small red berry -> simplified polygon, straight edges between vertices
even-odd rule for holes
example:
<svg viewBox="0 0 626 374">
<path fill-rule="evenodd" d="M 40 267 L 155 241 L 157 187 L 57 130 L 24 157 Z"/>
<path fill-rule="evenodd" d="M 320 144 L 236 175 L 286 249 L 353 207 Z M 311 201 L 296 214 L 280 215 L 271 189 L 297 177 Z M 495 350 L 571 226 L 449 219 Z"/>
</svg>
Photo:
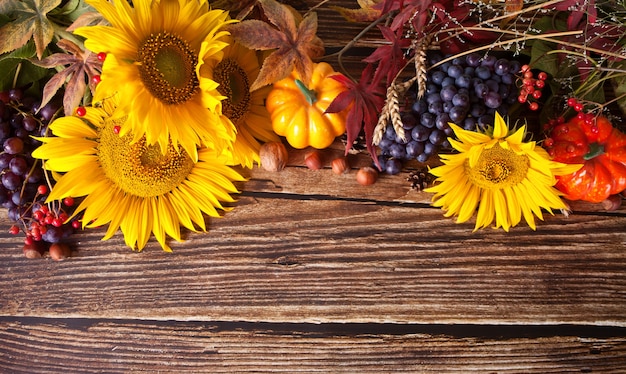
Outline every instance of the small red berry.
<svg viewBox="0 0 626 374">
<path fill-rule="evenodd" d="M 52 215 L 48 214 L 44 219 L 44 223 L 47 224 L 52 224 L 54 219 L 55 219 Z"/>
<path fill-rule="evenodd" d="M 51 223 L 52 223 L 53 226 L 57 227 L 61 227 L 63 225 L 63 221 L 59 218 L 54 218 Z"/>
<path fill-rule="evenodd" d="M 113 132 L 116 134 L 119 134 L 121 130 L 121 127 L 119 125 L 115 125 L 113 128 Z"/>
<path fill-rule="evenodd" d="M 577 119 L 582 120 L 586 119 L 585 118 L 585 114 L 584 113 L 579 111 L 577 115 Z"/>
<path fill-rule="evenodd" d="M 86 108 L 81 106 L 80 106 L 76 108 L 76 114 L 81 117 L 85 116 L 86 114 Z"/>
<path fill-rule="evenodd" d="M 39 212 L 40 211 L 45 215 L 47 215 L 49 213 L 49 209 L 47 205 L 43 205 L 39 208 Z"/>
<path fill-rule="evenodd" d="M 545 81 L 547 78 L 547 74 L 544 72 L 539 72 L 538 75 L 538 79 L 542 81 Z"/>
<path fill-rule="evenodd" d="M 544 88 L 545 86 L 545 81 L 543 80 L 539 80 L 535 81 L 535 86 L 540 89 Z"/>
<path fill-rule="evenodd" d="M 583 104 L 579 103 L 576 103 L 573 108 L 574 108 L 574 110 L 578 112 L 582 112 L 582 111 L 584 108 Z"/>
<path fill-rule="evenodd" d="M 75 229 L 79 229 L 81 226 L 81 225 L 80 221 L 76 220 L 75 220 L 71 222 L 72 227 Z"/>
<path fill-rule="evenodd" d="M 549 147 L 553 146 L 554 142 L 555 141 L 551 138 L 546 138 L 544 141 L 544 146 Z"/>
<path fill-rule="evenodd" d="M 597 125 L 592 125 L 590 128 L 591 133 L 597 135 L 599 133 L 599 129 Z"/>
<path fill-rule="evenodd" d="M 537 90 L 533 92 L 532 95 L 535 99 L 537 99 L 541 98 L 542 94 L 542 92 L 543 91 Z"/>
<path fill-rule="evenodd" d="M 48 193 L 48 189 L 46 185 L 39 185 L 37 189 L 37 193 L 41 195 L 44 195 Z"/>
<path fill-rule="evenodd" d="M 9 233 L 13 235 L 15 235 L 19 234 L 20 230 L 18 226 L 16 225 L 12 225 L 9 230 Z"/>
<path fill-rule="evenodd" d="M 107 54 L 105 52 L 101 52 L 97 54 L 97 59 L 102 62 L 106 59 Z"/>
<path fill-rule="evenodd" d="M 27 236 L 26 238 L 25 236 L 24 243 L 26 245 L 32 245 L 33 243 L 33 238 L 29 236 Z"/>
<path fill-rule="evenodd" d="M 540 105 L 536 102 L 531 102 L 533 103 L 529 103 L 529 109 L 533 111 L 538 110 L 539 106 Z"/>
<path fill-rule="evenodd" d="M 68 196 L 69 197 L 64 198 L 63 200 L 63 204 L 66 206 L 70 207 L 74 205 L 74 200 L 73 198 Z"/>
<path fill-rule="evenodd" d="M 525 65 L 522 65 L 520 70 L 523 74 L 524 73 L 530 70 L 530 66 L 528 64 L 523 64 Z"/>
<path fill-rule="evenodd" d="M 518 102 L 523 104 L 524 103 L 527 101 L 527 95 L 519 95 L 518 98 Z"/>
<path fill-rule="evenodd" d="M 572 97 L 573 98 L 569 98 L 568 97 L 567 104 L 569 107 L 573 107 L 578 103 L 577 99 Z"/>
<path fill-rule="evenodd" d="M 47 231 L 47 226 L 40 226 L 39 229 L 39 231 L 42 235 L 46 233 Z"/>
<path fill-rule="evenodd" d="M 529 79 L 533 78 L 533 74 L 532 71 L 528 70 L 526 71 L 525 71 L 523 76 L 525 77 L 523 78 Z"/>
<path fill-rule="evenodd" d="M 33 220 L 34 219 L 40 222 L 45 218 L 45 214 L 40 210 L 38 210 L 32 213 Z"/>
<path fill-rule="evenodd" d="M 91 79 L 91 83 L 94 85 L 96 85 L 100 83 L 101 81 L 101 76 L 99 75 L 94 75 Z"/>
</svg>

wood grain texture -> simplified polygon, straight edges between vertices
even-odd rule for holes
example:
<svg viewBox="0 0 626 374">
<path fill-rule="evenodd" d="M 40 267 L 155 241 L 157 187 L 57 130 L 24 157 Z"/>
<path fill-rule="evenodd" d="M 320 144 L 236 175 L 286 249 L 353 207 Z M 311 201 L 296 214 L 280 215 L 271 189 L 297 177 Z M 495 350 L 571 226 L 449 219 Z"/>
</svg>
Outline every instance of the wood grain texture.
<svg viewBox="0 0 626 374">
<path fill-rule="evenodd" d="M 119 234 L 102 243 L 103 229 L 86 231 L 73 236 L 74 256 L 59 263 L 47 258 L 32 261 L 23 257 L 19 238 L 10 236 L 5 212 L 0 213 L 0 373 L 133 373 L 310 372 L 559 373 L 622 373 L 626 368 L 626 206 L 608 213 L 600 205 L 572 202 L 572 216 L 546 215 L 535 232 L 522 224 L 507 233 L 490 229 L 473 232 L 473 222 L 457 224 L 429 205 L 431 195 L 410 189 L 409 172 L 426 166 L 412 163 L 398 176 L 381 176 L 374 186 L 364 187 L 355 182 L 355 170 L 372 162 L 367 155 L 350 155 L 351 172 L 338 176 L 330 172 L 330 161 L 344 152 L 339 141 L 323 153 L 325 168 L 316 172 L 303 167 L 304 150 L 290 150 L 289 167 L 278 174 L 258 169 L 243 171 L 249 181 L 238 185 L 242 192 L 232 210 L 220 219 L 209 219 L 209 233 L 186 233 L 183 243 L 172 243 L 173 254 L 164 253 L 154 240 L 142 253 L 132 253 Z M 347 43 L 364 25 L 350 25 L 326 7 L 319 9 L 319 33 L 331 53 Z M 347 57 L 350 72 L 358 77 L 363 49 Z M 367 48 L 381 44 L 373 30 L 357 47 Z M 326 4 L 357 8 L 356 0 L 331 0 Z M 310 7 L 318 1 L 305 1 Z"/>
<path fill-rule="evenodd" d="M 62 263 L 26 260 L 18 250 L 3 250 L 0 256 L 4 271 L 0 276 L 0 315 L 26 316 L 124 318 L 131 316 L 152 319 L 293 322 L 487 323 L 492 324 L 561 323 L 625 326 L 626 322 L 626 254 L 624 250 L 626 218 L 622 211 L 608 213 L 589 211 L 569 216 L 547 216 L 536 232 L 522 225 L 506 233 L 494 230 L 473 231 L 472 223 L 458 225 L 442 216 L 442 211 L 429 207 L 427 194 L 411 192 L 401 176 L 384 177 L 373 187 L 358 186 L 350 174 L 337 177 L 328 170 L 314 171 L 294 165 L 277 174 L 254 169 L 234 210 L 222 218 L 211 220 L 209 234 L 189 234 L 186 242 L 172 244 L 174 254 L 163 253 L 154 241 L 140 255 L 124 247 L 121 235 L 101 243 L 102 230 L 89 231 L 76 235 L 76 256 Z M 19 245 L 5 233 L 1 243 L 9 248 Z"/>
<path fill-rule="evenodd" d="M 414 332 L 399 334 L 363 331 L 356 333 L 314 327 L 308 331 L 292 325 L 292 330 L 277 330 L 272 326 L 257 326 L 250 329 L 216 323 L 167 322 L 149 321 L 24 321 L 0 321 L 0 371 L 15 373 L 130 373 L 134 372 L 183 373 L 283 372 L 292 373 L 392 373 L 399 372 L 422 373 L 457 373 L 480 372 L 518 373 L 620 373 L 626 364 L 626 338 L 617 336 L 597 337 L 579 337 L 575 335 L 497 338 L 477 336 L 453 336 Z"/>
</svg>

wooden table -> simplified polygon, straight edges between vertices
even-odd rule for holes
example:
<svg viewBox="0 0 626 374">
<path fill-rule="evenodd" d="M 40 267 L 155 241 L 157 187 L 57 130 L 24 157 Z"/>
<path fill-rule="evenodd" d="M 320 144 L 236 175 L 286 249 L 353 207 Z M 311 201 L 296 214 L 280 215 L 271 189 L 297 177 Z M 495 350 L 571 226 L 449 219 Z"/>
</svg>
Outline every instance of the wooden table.
<svg viewBox="0 0 626 374">
<path fill-rule="evenodd" d="M 276 174 L 257 168 L 248 172 L 249 181 L 241 185 L 243 192 L 233 210 L 220 219 L 211 219 L 209 234 L 189 234 L 185 243 L 173 243 L 173 254 L 164 253 L 154 241 L 140 254 L 126 248 L 120 235 L 102 243 L 103 228 L 74 235 L 76 252 L 71 259 L 56 263 L 50 259 L 28 260 L 21 254 L 20 239 L 7 234 L 9 223 L 2 219 L 0 247 L 0 373 L 205 372 L 281 371 L 286 372 L 569 372 L 622 372 L 626 367 L 626 209 L 606 213 L 596 206 L 581 204 L 569 218 L 548 215 L 535 232 L 522 224 L 507 233 L 490 229 L 474 232 L 472 223 L 456 224 L 428 204 L 431 195 L 411 190 L 407 171 L 397 176 L 382 176 L 376 184 L 365 188 L 355 182 L 355 171 L 339 176 L 332 173 L 327 162 L 342 151 L 340 144 L 324 153 L 327 167 L 317 172 L 302 166 L 303 151 L 290 152 L 290 167 Z M 351 159 L 354 168 L 369 162 L 363 154 Z"/>
<path fill-rule="evenodd" d="M 233 210 L 220 219 L 211 219 L 209 234 L 187 234 L 185 243 L 172 243 L 173 254 L 166 253 L 152 240 L 143 253 L 133 253 L 124 244 L 121 234 L 103 243 L 104 228 L 73 235 L 75 253 L 68 261 L 28 260 L 22 255 L 20 238 L 9 235 L 6 214 L 0 220 L 0 373 L 128 373 L 313 372 L 380 373 L 389 372 L 626 373 L 626 206 L 610 213 L 595 205 L 575 203 L 570 217 L 548 215 L 535 232 L 523 224 L 507 232 L 489 229 L 473 232 L 473 222 L 459 225 L 429 205 L 431 195 L 413 190 L 407 180 L 411 167 L 397 176 L 382 176 L 374 186 L 362 187 L 355 182 L 356 168 L 371 163 L 366 155 L 351 156 L 352 172 L 339 176 L 330 172 L 329 161 L 343 151 L 339 141 L 324 154 L 326 168 L 315 172 L 303 166 L 303 151 L 291 151 L 288 169 L 275 174 L 258 168 L 245 172 L 250 180 L 240 185 L 242 192 Z M 319 9 L 320 35 L 330 47 L 342 45 L 359 31 L 328 10 Z"/>
</svg>

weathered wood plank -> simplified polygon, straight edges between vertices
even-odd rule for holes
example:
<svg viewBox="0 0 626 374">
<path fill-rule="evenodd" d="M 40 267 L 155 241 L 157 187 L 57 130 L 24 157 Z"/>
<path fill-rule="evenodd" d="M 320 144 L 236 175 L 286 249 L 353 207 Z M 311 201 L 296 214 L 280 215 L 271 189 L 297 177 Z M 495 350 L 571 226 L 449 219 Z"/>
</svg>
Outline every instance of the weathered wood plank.
<svg viewBox="0 0 626 374">
<path fill-rule="evenodd" d="M 365 328 L 352 332 L 337 326 L 292 326 L 286 331 L 283 326 L 242 326 L 214 323 L 140 321 L 114 321 L 66 320 L 56 321 L 18 320 L 0 322 L 0 371 L 15 373 L 55 373 L 150 372 L 195 373 L 270 372 L 361 372 L 376 373 L 409 372 L 463 373 L 472 372 L 527 373 L 619 373 L 626 365 L 626 338 L 615 335 L 600 337 L 579 337 L 574 334 L 561 336 L 485 337 L 481 336 L 454 336 L 419 332 L 419 327 L 406 326 L 407 333 L 384 333 L 379 326 L 371 333 Z"/>
<path fill-rule="evenodd" d="M 294 322 L 501 323 L 563 323 L 626 326 L 626 253 L 624 249 L 626 216 L 595 216 L 547 217 L 536 233 L 523 225 L 508 233 L 486 230 L 472 233 L 472 224 L 458 225 L 442 216 L 440 211 L 417 204 L 370 200 L 365 201 L 319 197 L 303 198 L 296 194 L 272 194 L 251 192 L 241 198 L 237 208 L 221 219 L 211 220 L 209 235 L 190 234 L 187 242 L 173 244 L 174 254 L 164 254 L 154 242 L 140 255 L 125 248 L 120 235 L 105 243 L 99 241 L 102 231 L 88 231 L 76 236 L 78 252 L 76 257 L 62 263 L 26 260 L 16 248 L 16 239 L 4 234 L 1 239 L 0 315 L 62 317 L 142 318 L 157 319 Z"/>
</svg>

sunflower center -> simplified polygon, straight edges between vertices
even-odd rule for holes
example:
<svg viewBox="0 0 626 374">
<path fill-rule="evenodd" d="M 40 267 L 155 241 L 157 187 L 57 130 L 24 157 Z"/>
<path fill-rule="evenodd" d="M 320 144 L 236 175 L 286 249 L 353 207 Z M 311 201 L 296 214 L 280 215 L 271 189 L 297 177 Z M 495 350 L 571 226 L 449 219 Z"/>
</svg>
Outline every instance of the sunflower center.
<svg viewBox="0 0 626 374">
<path fill-rule="evenodd" d="M 195 73 L 195 69 L 198 58 L 188 43 L 177 36 L 166 32 L 152 34 L 140 45 L 138 58 L 140 77 L 146 88 L 159 100 L 167 104 L 179 104 L 187 101 L 199 91 L 199 81 Z"/>
<path fill-rule="evenodd" d="M 98 148 L 98 158 L 105 175 L 118 187 L 128 194 L 144 198 L 162 195 L 175 189 L 188 177 L 194 166 L 192 159 L 182 149 L 177 151 L 171 143 L 167 152 L 163 154 L 158 144 L 147 146 L 144 138 L 132 144 L 132 133 L 121 137 L 113 131 L 113 127 L 120 124 L 115 121 L 110 121 L 100 131 L 100 136 Z"/>
<path fill-rule="evenodd" d="M 518 184 L 523 181 L 527 174 L 529 166 L 529 158 L 525 155 L 520 155 L 509 149 L 504 149 L 498 143 L 491 148 L 483 150 L 476 164 L 472 169 L 469 165 L 469 160 L 466 160 L 465 165 L 466 172 L 473 184 L 486 189 L 500 189 Z"/>
<path fill-rule="evenodd" d="M 226 96 L 226 99 L 222 101 L 222 113 L 229 118 L 234 124 L 238 124 L 240 120 L 248 110 L 251 102 L 250 87 L 249 81 L 245 71 L 235 60 L 226 58 L 219 63 L 214 69 L 213 74 L 213 79 L 219 84 L 218 91 L 221 95 Z"/>
</svg>

